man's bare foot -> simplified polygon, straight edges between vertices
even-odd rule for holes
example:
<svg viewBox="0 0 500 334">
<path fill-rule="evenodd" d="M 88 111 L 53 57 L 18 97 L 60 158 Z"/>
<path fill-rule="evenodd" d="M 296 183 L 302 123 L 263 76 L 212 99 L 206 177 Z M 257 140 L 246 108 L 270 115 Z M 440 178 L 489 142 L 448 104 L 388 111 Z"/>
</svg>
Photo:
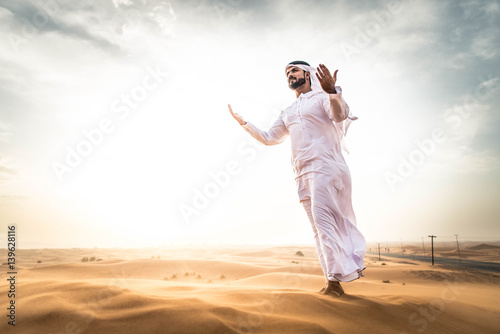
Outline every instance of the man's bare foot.
<svg viewBox="0 0 500 334">
<path fill-rule="evenodd" d="M 338 281 L 329 281 L 328 284 L 328 286 L 324 288 L 320 291 L 323 295 L 332 295 L 338 297 L 345 293 L 343 289 Z"/>
</svg>

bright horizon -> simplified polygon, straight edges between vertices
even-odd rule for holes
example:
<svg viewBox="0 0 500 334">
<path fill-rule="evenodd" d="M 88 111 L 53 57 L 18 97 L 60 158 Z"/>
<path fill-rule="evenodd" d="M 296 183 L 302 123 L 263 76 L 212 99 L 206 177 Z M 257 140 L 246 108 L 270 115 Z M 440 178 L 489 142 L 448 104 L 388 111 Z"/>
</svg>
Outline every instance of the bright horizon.
<svg viewBox="0 0 500 334">
<path fill-rule="evenodd" d="M 428 234 L 462 240 L 500 240 L 500 161 L 499 70 L 499 2 L 368 1 L 310 2 L 224 1 L 179 1 L 89 0 L 81 2 L 51 1 L 42 6 L 33 0 L 0 1 L 0 45 L 0 102 L 0 249 L 5 245 L 8 224 L 18 225 L 20 248 L 139 247 L 170 245 L 313 244 L 312 230 L 298 199 L 290 158 L 290 141 L 267 147 L 258 143 L 231 118 L 226 105 L 262 129 L 267 129 L 281 111 L 296 99 L 286 85 L 284 66 L 292 60 L 304 60 L 315 66 L 323 62 L 330 70 L 339 69 L 338 83 L 351 110 L 359 119 L 351 124 L 346 138 L 351 154 L 344 154 L 352 175 L 354 208 L 359 228 L 369 242 L 429 241 Z"/>
</svg>

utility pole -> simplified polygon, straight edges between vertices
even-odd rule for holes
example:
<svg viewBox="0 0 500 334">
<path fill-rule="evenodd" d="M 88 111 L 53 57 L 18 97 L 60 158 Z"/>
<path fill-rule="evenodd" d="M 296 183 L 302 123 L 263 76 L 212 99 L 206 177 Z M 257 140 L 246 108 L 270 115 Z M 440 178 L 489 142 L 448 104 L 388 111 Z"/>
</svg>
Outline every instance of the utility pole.
<svg viewBox="0 0 500 334">
<path fill-rule="evenodd" d="M 459 245 L 458 238 L 458 234 L 455 234 L 456 237 L 457 247 L 459 259 L 459 263 L 461 263 L 461 259 Z"/>
<path fill-rule="evenodd" d="M 425 255 L 425 247 L 424 242 L 424 238 L 422 235 L 422 239 L 423 253 L 424 257 Z"/>
<path fill-rule="evenodd" d="M 378 255 L 379 259 L 378 257 L 379 261 L 381 261 L 380 252 L 380 243 L 378 243 Z"/>
<path fill-rule="evenodd" d="M 431 245 L 432 261 L 432 266 L 434 266 L 434 254 L 433 239 L 437 237 L 434 235 L 429 235 L 428 237 L 432 238 L 431 239 Z"/>
</svg>

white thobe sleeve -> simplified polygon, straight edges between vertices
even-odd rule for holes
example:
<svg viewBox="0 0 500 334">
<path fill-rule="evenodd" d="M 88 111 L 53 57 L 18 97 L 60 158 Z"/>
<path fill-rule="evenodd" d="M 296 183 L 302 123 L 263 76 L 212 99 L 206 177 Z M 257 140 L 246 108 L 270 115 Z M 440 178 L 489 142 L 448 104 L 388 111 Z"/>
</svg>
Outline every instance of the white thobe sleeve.
<svg viewBox="0 0 500 334">
<path fill-rule="evenodd" d="M 324 109 L 327 114 L 331 120 L 335 122 L 334 115 L 342 114 L 344 119 L 356 120 L 358 117 L 353 116 L 348 106 L 343 97 L 342 90 L 340 86 L 335 86 L 337 94 L 327 94 L 328 99 L 324 99 L 323 104 Z"/>
<path fill-rule="evenodd" d="M 244 125 L 241 126 L 256 139 L 262 143 L 266 145 L 275 145 L 280 143 L 284 141 L 289 134 L 289 133 L 283 121 L 284 112 L 281 112 L 281 114 L 268 131 L 263 131 L 259 129 L 254 125 L 252 123 L 248 122 Z"/>
<path fill-rule="evenodd" d="M 349 154 L 349 151 L 345 142 L 345 138 L 348 129 L 352 121 L 359 119 L 353 115 L 344 99 L 342 94 L 342 90 L 340 86 L 335 86 L 337 94 L 327 94 L 327 98 L 324 99 L 323 104 L 324 111 L 325 111 L 334 124 L 334 125 L 337 130 L 340 142 L 343 149 Z M 333 115 L 341 113 L 346 118 L 340 122 L 335 122 Z"/>
</svg>

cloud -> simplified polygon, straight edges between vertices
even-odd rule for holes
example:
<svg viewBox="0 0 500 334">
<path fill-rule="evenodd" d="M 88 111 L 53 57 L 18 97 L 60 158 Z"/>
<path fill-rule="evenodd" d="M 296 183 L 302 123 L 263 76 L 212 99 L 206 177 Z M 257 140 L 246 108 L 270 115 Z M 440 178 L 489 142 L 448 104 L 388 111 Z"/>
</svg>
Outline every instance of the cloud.
<svg viewBox="0 0 500 334">
<path fill-rule="evenodd" d="M 116 8 L 118 8 L 120 5 L 129 6 L 133 4 L 133 1 L 131 0 L 112 0 L 113 3 Z"/>
<path fill-rule="evenodd" d="M 472 52 L 477 56 L 487 59 L 495 58 L 498 54 L 498 49 L 496 46 L 495 40 L 497 39 L 496 35 L 496 31 L 488 31 L 484 35 L 478 36 L 473 40 L 471 48 Z"/>
<path fill-rule="evenodd" d="M 62 4 L 55 1 L 43 2 L 37 2 L 33 0 L 15 1 L 0 0 L 0 5 L 12 14 L 9 37 L 13 44 L 21 44 L 36 37 L 40 34 L 54 33 L 77 40 L 89 42 L 98 49 L 114 54 L 123 53 L 130 49 L 129 40 L 126 34 L 136 34 L 139 30 L 142 34 L 141 38 L 151 35 L 159 39 L 163 35 L 172 35 L 176 24 L 177 16 L 171 3 L 163 0 L 146 0 L 142 1 L 122 0 L 115 0 L 111 2 L 95 0 L 80 2 L 66 2 Z"/>
<path fill-rule="evenodd" d="M 469 175 L 479 173 L 488 173 L 500 170 L 500 158 L 498 155 L 494 155 L 488 150 L 479 151 L 475 151 L 471 148 L 464 149 L 464 151 L 462 156 L 454 162 L 461 167 L 455 170 L 460 174 Z"/>
<path fill-rule="evenodd" d="M 56 32 L 62 35 L 89 42 L 95 46 L 107 51 L 114 52 L 118 51 L 119 47 L 107 39 L 89 31 L 87 27 L 83 25 L 70 23 L 63 20 L 67 12 L 60 4 L 54 7 L 47 7 L 47 3 L 43 3 L 45 7 L 28 1 L 0 1 L 0 6 L 6 9 L 12 13 L 15 21 L 13 27 L 15 32 L 8 35 L 12 39 L 30 39 L 40 33 Z"/>
</svg>

